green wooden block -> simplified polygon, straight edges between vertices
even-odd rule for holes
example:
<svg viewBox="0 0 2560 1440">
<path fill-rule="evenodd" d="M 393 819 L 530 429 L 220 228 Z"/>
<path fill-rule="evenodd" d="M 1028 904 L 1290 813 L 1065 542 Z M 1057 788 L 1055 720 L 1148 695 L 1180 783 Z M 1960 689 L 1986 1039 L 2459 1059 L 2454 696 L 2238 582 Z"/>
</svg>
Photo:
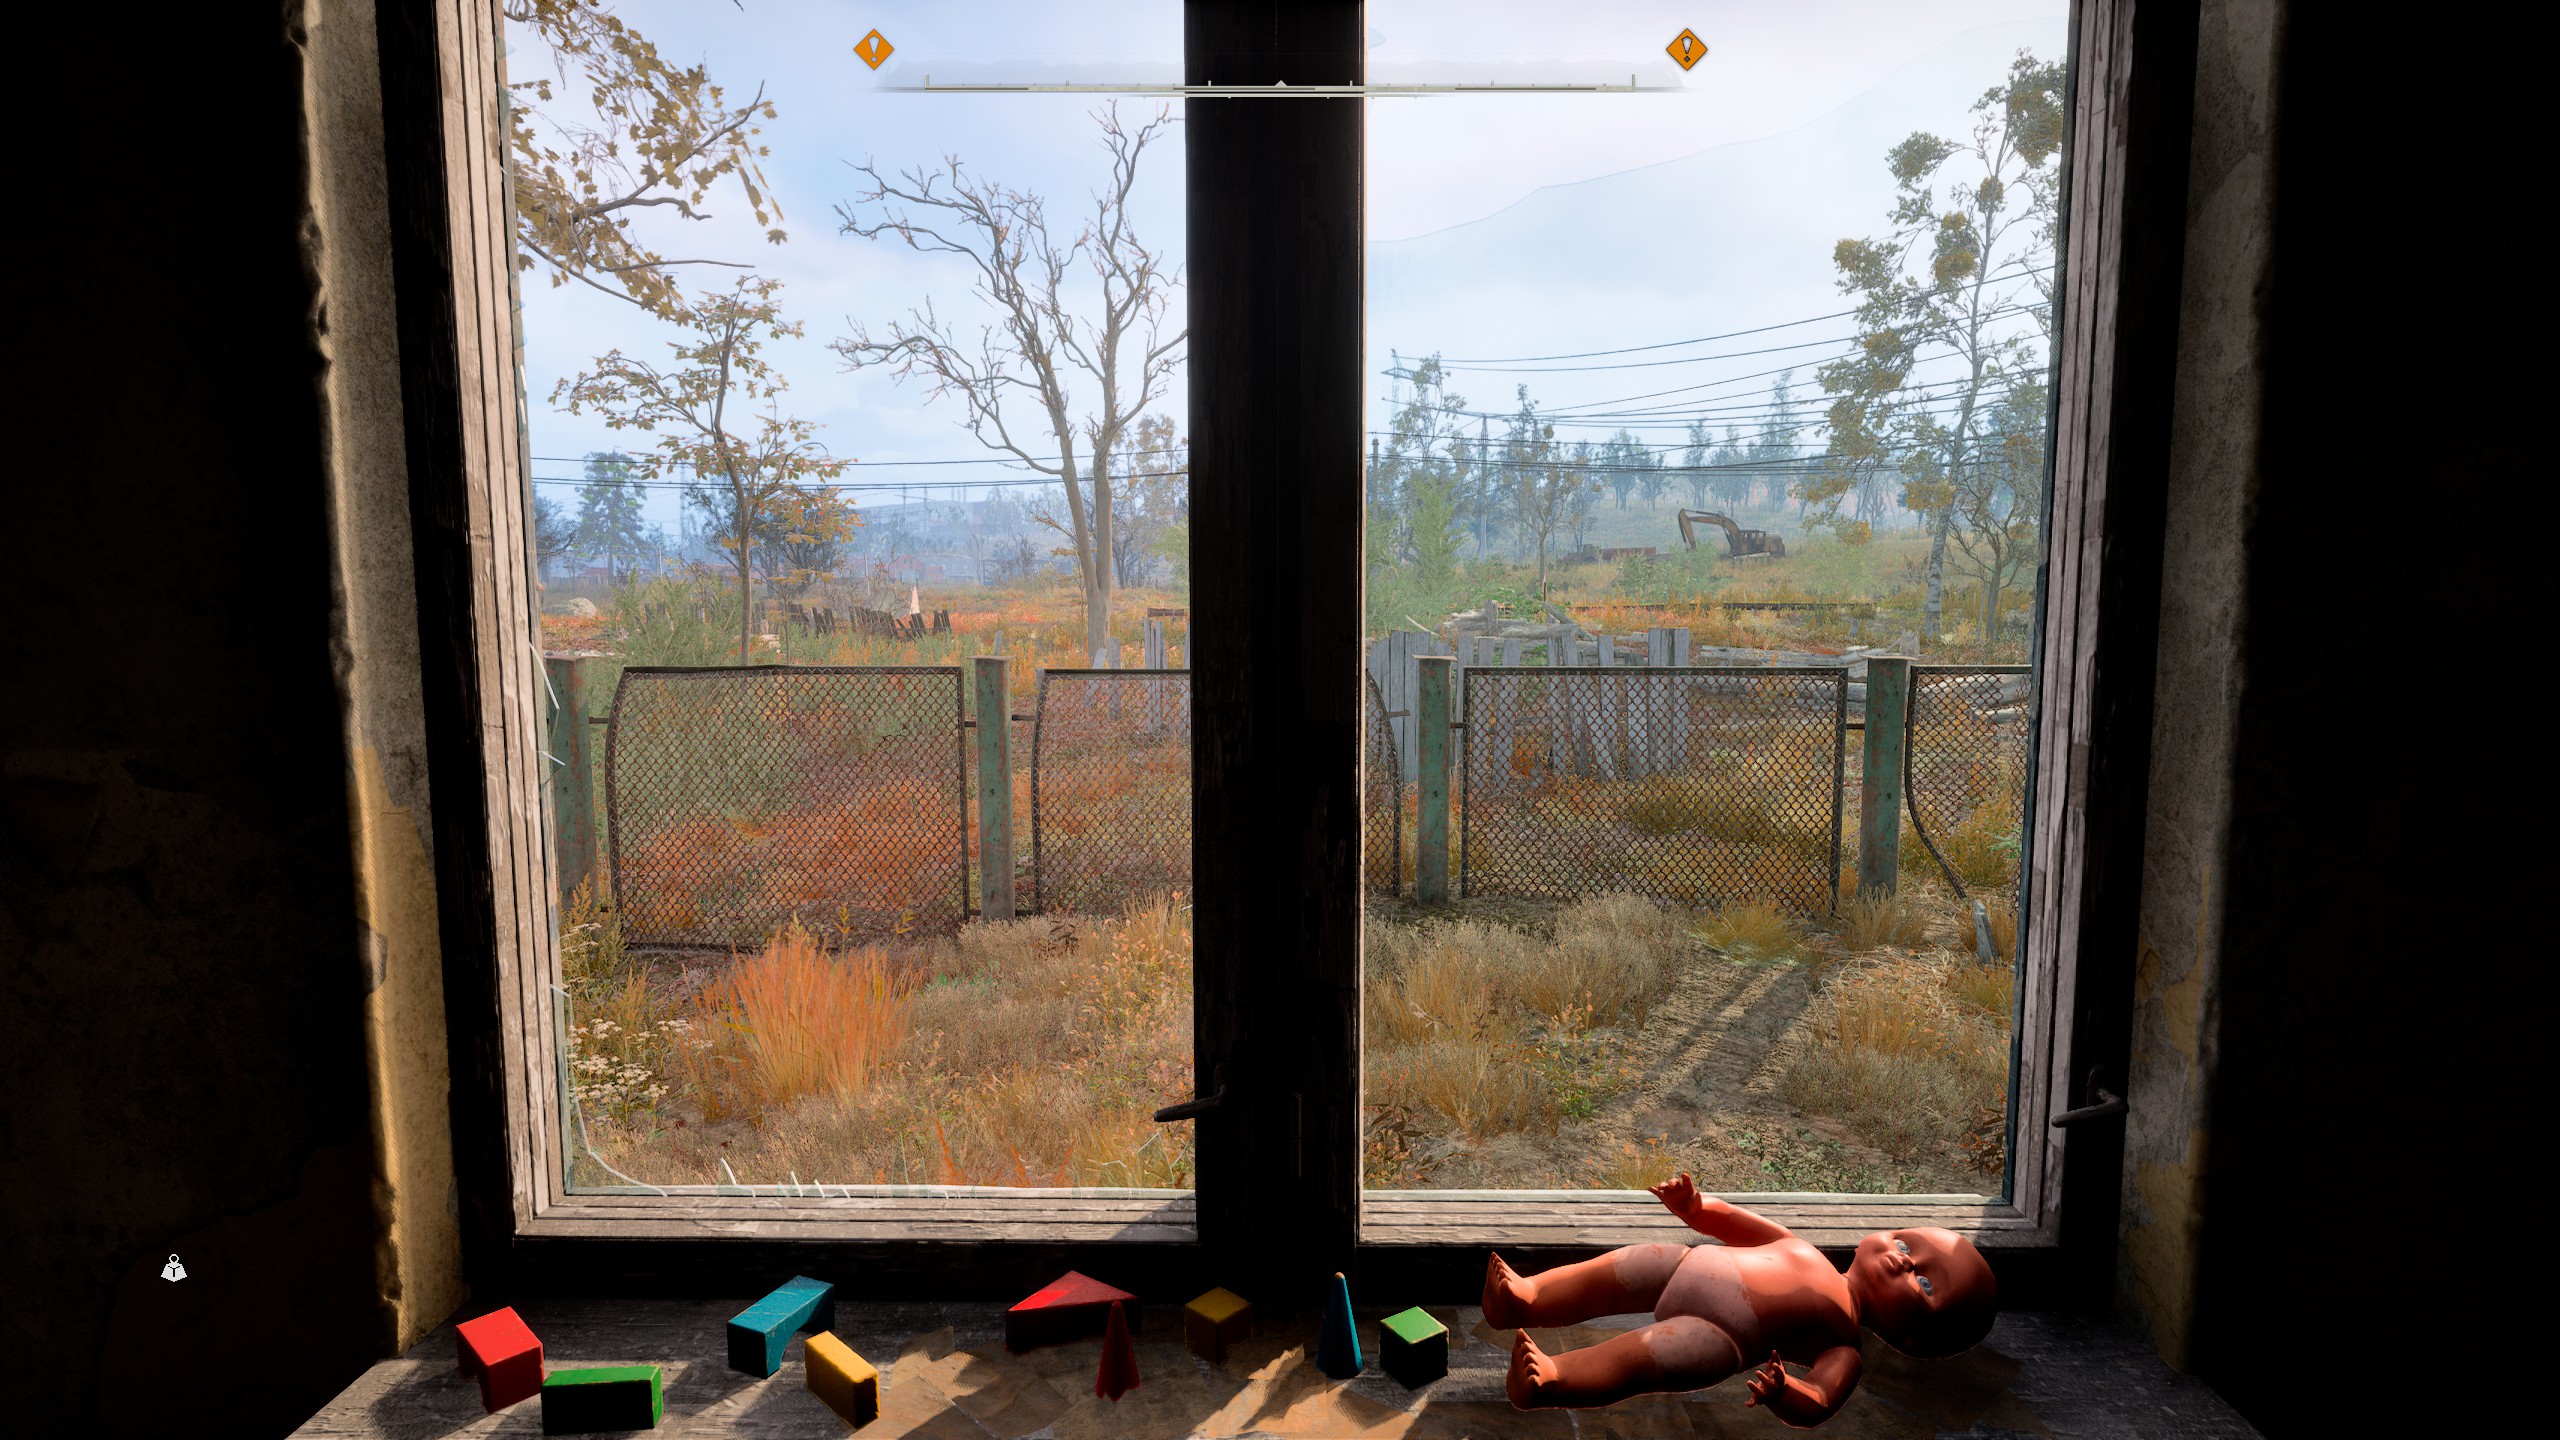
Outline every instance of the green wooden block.
<svg viewBox="0 0 2560 1440">
<path fill-rule="evenodd" d="M 1448 1374 L 1449 1333 L 1445 1325 L 1418 1306 L 1385 1318 L 1379 1324 L 1380 1367 L 1410 1389 L 1417 1389 Z"/>
<path fill-rule="evenodd" d="M 653 1364 L 557 1370 L 544 1379 L 541 1396 L 543 1434 L 569 1434 L 654 1429 L 663 1416 L 664 1402 L 660 1367 Z"/>
</svg>

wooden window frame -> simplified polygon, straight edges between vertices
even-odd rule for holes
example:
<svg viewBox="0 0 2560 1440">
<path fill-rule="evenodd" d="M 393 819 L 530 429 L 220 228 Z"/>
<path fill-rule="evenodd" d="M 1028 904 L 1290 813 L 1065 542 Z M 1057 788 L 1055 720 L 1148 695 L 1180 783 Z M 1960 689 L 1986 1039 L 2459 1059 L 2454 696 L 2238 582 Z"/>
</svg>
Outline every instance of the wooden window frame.
<svg viewBox="0 0 2560 1440">
<path fill-rule="evenodd" d="M 1186 110 L 1194 492 L 1196 1057 L 1204 1091 L 1225 1097 L 1199 1124 L 1198 1198 L 864 1187 L 851 1199 L 570 1194 L 562 1166 L 559 1059 L 558 967 L 531 563 L 497 27 L 491 0 L 385 1 L 379 15 L 448 1015 L 457 1175 L 468 1279 L 485 1294 L 532 1288 L 665 1293 L 731 1289 L 742 1266 L 832 1266 L 870 1295 L 1008 1295 L 1064 1266 L 1107 1264 L 1124 1283 L 1176 1291 L 1203 1265 L 1282 1296 L 1337 1268 L 1427 1295 L 1472 1294 L 1488 1241 L 1539 1265 L 1663 1234 L 1660 1212 L 1641 1193 L 1360 1193 L 1359 587 L 1303 585 L 1303 576 L 1360 573 L 1363 101 L 1194 99 Z M 2101 1293 L 2112 1265 L 2122 1127 L 2050 1128 L 2050 1116 L 2124 1075 L 2156 631 L 2161 519 L 2196 21 L 2193 0 L 2081 0 L 2074 14 L 2048 556 L 2041 573 L 2032 840 L 2010 1185 L 2006 1197 L 1758 1196 L 1753 1205 L 1833 1250 L 1880 1226 L 1937 1222 L 1972 1235 L 1992 1253 L 2011 1297 Z M 1361 4 L 1187 0 L 1184 68 L 1189 84 L 1356 84 L 1366 61 Z"/>
</svg>

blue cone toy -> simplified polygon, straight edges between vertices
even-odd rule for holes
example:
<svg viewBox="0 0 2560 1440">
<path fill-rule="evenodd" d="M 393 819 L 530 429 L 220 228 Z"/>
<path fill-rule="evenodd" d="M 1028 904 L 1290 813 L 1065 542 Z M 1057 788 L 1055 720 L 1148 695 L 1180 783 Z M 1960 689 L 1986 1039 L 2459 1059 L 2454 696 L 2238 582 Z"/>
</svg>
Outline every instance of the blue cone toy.
<svg viewBox="0 0 2560 1440">
<path fill-rule="evenodd" d="M 1360 1374 L 1363 1368 L 1363 1358 L 1355 1325 L 1345 1276 L 1338 1271 L 1333 1278 L 1317 1355 L 1317 1366 L 1325 1375 L 1338 1380 L 1347 1380 Z"/>
</svg>

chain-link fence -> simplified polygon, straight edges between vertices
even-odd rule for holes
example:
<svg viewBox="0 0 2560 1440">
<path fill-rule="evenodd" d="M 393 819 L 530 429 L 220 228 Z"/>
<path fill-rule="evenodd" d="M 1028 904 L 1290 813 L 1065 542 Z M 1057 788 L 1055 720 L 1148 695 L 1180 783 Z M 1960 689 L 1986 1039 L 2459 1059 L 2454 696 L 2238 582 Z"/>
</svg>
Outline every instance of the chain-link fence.
<svg viewBox="0 0 2560 1440">
<path fill-rule="evenodd" d="M 2029 666 L 1914 666 L 1911 675 L 1905 792 L 1916 838 L 1960 894 L 1987 893 L 2014 901 L 2019 877 L 2026 790 L 2031 680 Z"/>
<path fill-rule="evenodd" d="M 1693 906 L 1762 898 L 1806 914 L 1830 909 L 1839 868 L 1847 682 L 1844 668 L 1503 668 L 1465 670 L 1463 770 L 1458 864 L 1462 895 L 1511 895 L 1567 901 L 1610 891 L 1630 891 Z"/>
<path fill-rule="evenodd" d="M 1030 763 L 1033 911 L 1113 914 L 1139 896 L 1190 888 L 1192 795 L 1190 672 L 1186 670 L 1048 670 L 1040 672 Z"/>
<path fill-rule="evenodd" d="M 1364 883 L 1368 892 L 1393 896 L 1401 895 L 1405 868 L 1403 847 L 1405 799 L 1408 787 L 1403 784 L 1394 724 L 1374 675 L 1364 677 L 1364 762 L 1362 775 Z"/>
<path fill-rule="evenodd" d="M 622 671 L 605 746 L 612 891 L 626 944 L 755 947 L 788 922 L 849 939 L 954 927 L 968 916 L 966 839 L 968 801 L 958 668 L 765 666 L 709 669 L 634 667 Z"/>
</svg>

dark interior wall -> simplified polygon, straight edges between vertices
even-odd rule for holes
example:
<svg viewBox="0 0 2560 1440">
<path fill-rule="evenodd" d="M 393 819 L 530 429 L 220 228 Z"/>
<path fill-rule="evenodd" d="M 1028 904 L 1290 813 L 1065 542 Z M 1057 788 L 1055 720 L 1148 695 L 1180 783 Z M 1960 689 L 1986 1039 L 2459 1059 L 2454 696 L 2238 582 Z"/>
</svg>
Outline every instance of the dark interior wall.
<svg viewBox="0 0 2560 1440">
<path fill-rule="evenodd" d="M 2523 184 L 2501 85 L 2480 83 L 2476 32 L 2397 23 L 2385 38 L 2356 6 L 2287 6 L 2277 93 L 2271 255 L 2262 307 L 2265 373 L 2255 504 L 2244 520 L 2247 605 L 2234 743 L 2218 1043 L 2196 1256 L 2193 1368 L 2273 1436 L 2339 1433 L 2344 1416 L 2437 1412 L 2515 1308 L 2508 1242 L 2540 1228 L 2527 1176 L 2551 1124 L 2536 1111 L 2550 941 L 2524 866 L 2550 847 L 2535 823 L 2548 760 L 2529 729 L 2535 601 L 2540 482 L 2523 451 L 2521 335 L 2542 309 L 2508 196 Z M 2383 1390 L 2354 1379 L 2366 1355 L 2392 1366 Z M 2439 1353 L 2450 1368 L 2441 1386 L 2412 1381 Z"/>
<path fill-rule="evenodd" d="M 27 162 L 8 388 L 18 408 L 0 538 L 0 774 L 6 801 L 0 865 L 0 1351 L 13 1433 L 281 1434 L 370 1360 L 381 1326 L 373 1274 L 372 1183 L 344 754 L 330 652 L 331 568 L 310 285 L 303 258 L 302 63 L 285 7 L 179 6 L 149 15 L 74 5 L 23 14 L 28 111 L 74 119 Z M 158 1278 L 171 1251 L 184 1257 L 185 1282 Z"/>
</svg>

